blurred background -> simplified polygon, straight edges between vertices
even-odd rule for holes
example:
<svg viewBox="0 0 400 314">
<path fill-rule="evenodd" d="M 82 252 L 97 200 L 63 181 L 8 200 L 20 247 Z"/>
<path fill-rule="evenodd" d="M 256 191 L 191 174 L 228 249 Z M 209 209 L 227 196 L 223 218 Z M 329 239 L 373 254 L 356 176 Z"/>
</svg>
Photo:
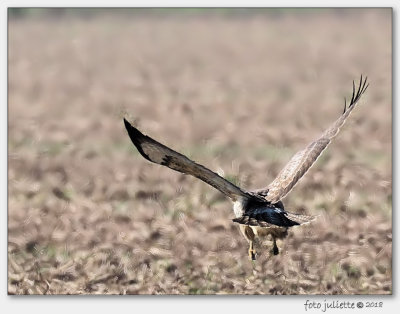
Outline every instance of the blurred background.
<svg viewBox="0 0 400 314">
<path fill-rule="evenodd" d="M 8 293 L 13 294 L 392 294 L 392 113 L 392 9 L 195 9 L 8 9 Z M 273 179 L 294 153 L 306 146 L 342 113 L 344 97 L 351 98 L 352 80 L 358 81 L 360 74 L 367 75 L 370 86 L 344 127 L 319 160 L 284 201 L 286 210 L 320 216 L 313 224 L 291 229 L 286 242 L 278 242 L 282 254 L 271 257 L 269 241 L 258 245 L 259 258 L 253 263 L 247 259 L 248 244 L 233 221 L 232 205 L 222 194 L 200 181 L 146 161 L 132 145 L 125 131 L 122 118 L 126 117 L 144 132 L 247 189 L 263 188 Z"/>
</svg>

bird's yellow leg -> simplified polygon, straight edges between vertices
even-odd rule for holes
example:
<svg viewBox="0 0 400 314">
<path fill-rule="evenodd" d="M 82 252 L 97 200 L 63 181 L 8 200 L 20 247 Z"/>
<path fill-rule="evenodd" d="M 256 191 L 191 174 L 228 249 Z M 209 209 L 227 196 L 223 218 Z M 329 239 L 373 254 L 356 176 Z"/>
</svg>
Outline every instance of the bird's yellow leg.
<svg viewBox="0 0 400 314">
<path fill-rule="evenodd" d="M 254 248 L 254 243 L 251 239 L 249 242 L 250 246 L 249 244 L 249 250 L 248 252 L 250 260 L 256 260 L 256 252 Z"/>
</svg>

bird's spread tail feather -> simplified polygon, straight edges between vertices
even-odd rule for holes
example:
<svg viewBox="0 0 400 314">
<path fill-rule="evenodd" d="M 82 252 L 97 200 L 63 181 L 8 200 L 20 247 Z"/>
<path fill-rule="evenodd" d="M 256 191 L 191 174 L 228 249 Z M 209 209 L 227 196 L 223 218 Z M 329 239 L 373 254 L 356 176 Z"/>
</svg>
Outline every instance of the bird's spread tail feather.
<svg viewBox="0 0 400 314">
<path fill-rule="evenodd" d="M 287 212 L 287 218 L 293 221 L 295 221 L 300 225 L 307 224 L 315 220 L 318 216 L 314 216 L 308 215 L 298 214 Z"/>
<path fill-rule="evenodd" d="M 269 210 L 262 213 L 260 212 L 252 212 L 243 214 L 241 217 L 234 218 L 233 221 L 237 223 L 252 226 L 267 227 L 271 228 L 282 227 L 291 227 L 296 225 L 300 225 L 307 224 L 316 219 L 317 216 L 304 215 L 292 213 L 281 210 L 275 210 L 273 211 Z"/>
</svg>

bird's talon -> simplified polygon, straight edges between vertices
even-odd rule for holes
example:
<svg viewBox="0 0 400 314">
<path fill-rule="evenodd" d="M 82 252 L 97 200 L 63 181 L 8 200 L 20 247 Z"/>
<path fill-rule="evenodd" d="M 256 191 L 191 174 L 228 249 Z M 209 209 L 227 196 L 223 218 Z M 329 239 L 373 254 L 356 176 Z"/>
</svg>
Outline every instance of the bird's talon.
<svg viewBox="0 0 400 314">
<path fill-rule="evenodd" d="M 252 261 L 256 260 L 256 256 L 257 254 L 255 250 L 249 250 L 249 256 L 250 260 L 254 260 Z"/>
</svg>

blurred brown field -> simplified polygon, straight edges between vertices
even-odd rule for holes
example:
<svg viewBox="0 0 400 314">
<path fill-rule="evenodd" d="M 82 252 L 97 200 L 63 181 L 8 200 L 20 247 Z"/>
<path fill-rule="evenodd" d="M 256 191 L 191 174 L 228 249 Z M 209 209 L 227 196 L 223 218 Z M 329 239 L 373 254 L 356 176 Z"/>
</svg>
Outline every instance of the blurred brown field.
<svg viewBox="0 0 400 314">
<path fill-rule="evenodd" d="M 8 294 L 392 294 L 392 104 L 392 9 L 322 10 L 265 10 L 236 12 L 197 10 L 145 11 L 100 11 L 90 14 L 24 15 L 14 14 L 9 17 L 8 106 Z M 358 81 L 360 74 L 368 75 L 370 87 L 338 136 L 318 161 L 284 201 L 287 210 L 320 216 L 311 225 L 291 228 L 288 240 L 278 243 L 282 254 L 271 257 L 269 241 L 257 247 L 260 255 L 255 263 L 248 260 L 247 243 L 234 223 L 231 202 L 216 190 L 200 181 L 144 160 L 132 145 L 125 131 L 122 118 L 126 117 L 146 133 L 248 189 L 265 187 L 295 152 L 317 136 L 342 113 L 344 97 L 351 97 L 352 79 Z"/>
</svg>

